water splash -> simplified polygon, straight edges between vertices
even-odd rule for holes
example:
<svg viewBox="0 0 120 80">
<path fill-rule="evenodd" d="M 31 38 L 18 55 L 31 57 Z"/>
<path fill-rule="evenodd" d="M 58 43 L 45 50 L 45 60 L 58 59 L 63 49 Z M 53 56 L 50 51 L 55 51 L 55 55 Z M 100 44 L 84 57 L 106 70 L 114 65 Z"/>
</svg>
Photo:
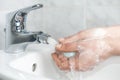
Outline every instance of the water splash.
<svg viewBox="0 0 120 80">
<path fill-rule="evenodd" d="M 82 72 L 78 71 L 75 70 L 75 61 L 73 59 L 75 58 L 72 58 L 76 55 L 75 54 L 74 52 L 70 52 L 70 55 L 67 51 L 67 53 L 64 53 L 64 57 L 65 56 L 69 58 L 70 70 L 70 71 L 65 73 L 65 77 L 66 76 L 68 80 L 83 80 Z M 79 63 L 78 62 L 78 64 L 79 64 Z"/>
</svg>

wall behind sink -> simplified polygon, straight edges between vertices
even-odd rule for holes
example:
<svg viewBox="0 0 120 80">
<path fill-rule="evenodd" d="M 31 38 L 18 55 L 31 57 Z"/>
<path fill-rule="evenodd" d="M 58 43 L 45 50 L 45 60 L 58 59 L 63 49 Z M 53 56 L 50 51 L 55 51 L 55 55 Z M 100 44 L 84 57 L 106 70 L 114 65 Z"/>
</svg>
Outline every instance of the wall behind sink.
<svg viewBox="0 0 120 80">
<path fill-rule="evenodd" d="M 83 29 L 94 27 L 106 26 L 119 25 L 120 23 L 120 0 L 0 0 L 0 29 L 1 35 L 0 40 L 0 49 L 3 49 L 4 47 L 5 38 L 4 29 L 6 20 L 5 19 L 5 15 L 10 12 L 16 10 L 39 3 L 45 4 L 43 5 L 45 6 L 41 9 L 34 11 L 33 11 L 28 15 L 27 24 L 27 29 L 30 31 L 40 31 L 40 30 L 45 32 L 48 33 L 54 37 L 52 38 L 58 39 L 58 38 L 67 36 L 75 33 Z"/>
</svg>

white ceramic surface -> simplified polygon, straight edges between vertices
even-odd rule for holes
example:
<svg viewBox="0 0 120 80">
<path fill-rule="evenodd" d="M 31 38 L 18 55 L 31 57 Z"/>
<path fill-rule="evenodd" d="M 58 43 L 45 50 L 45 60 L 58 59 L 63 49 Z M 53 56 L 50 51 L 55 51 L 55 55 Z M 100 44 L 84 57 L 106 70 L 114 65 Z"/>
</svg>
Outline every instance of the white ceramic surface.
<svg viewBox="0 0 120 80">
<path fill-rule="evenodd" d="M 27 79 L 32 80 L 50 80 L 54 77 L 51 75 L 55 75 L 54 70 L 55 72 L 51 56 L 51 53 L 55 52 L 54 51 L 54 47 L 56 43 L 56 42 L 49 38 L 48 41 L 50 41 L 49 44 L 37 44 L 36 42 L 32 44 L 28 45 L 28 46 L 25 52 L 16 54 L 6 53 L 2 50 L 0 52 L 0 80 L 29 80 Z M 52 72 L 54 73 L 52 74 L 50 73 Z"/>
</svg>

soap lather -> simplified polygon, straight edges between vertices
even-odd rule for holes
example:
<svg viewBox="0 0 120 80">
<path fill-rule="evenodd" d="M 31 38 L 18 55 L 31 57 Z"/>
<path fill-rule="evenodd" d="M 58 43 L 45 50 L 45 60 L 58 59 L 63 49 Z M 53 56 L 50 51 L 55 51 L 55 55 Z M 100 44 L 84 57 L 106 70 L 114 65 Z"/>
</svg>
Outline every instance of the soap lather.
<svg viewBox="0 0 120 80">
<path fill-rule="evenodd" d="M 64 56 L 69 58 L 72 57 L 73 57 L 77 54 L 74 52 L 64 52 L 64 54 L 63 52 Z"/>
</svg>

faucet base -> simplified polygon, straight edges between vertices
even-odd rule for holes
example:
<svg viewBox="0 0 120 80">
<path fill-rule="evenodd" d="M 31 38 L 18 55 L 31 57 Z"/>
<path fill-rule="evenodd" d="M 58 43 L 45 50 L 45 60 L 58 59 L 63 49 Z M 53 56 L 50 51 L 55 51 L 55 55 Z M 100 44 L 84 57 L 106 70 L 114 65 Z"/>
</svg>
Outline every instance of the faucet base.
<svg viewBox="0 0 120 80">
<path fill-rule="evenodd" d="M 24 52 L 28 44 L 27 41 L 26 43 L 16 44 L 8 46 L 5 50 L 6 53 L 11 53 L 11 54 Z"/>
</svg>

